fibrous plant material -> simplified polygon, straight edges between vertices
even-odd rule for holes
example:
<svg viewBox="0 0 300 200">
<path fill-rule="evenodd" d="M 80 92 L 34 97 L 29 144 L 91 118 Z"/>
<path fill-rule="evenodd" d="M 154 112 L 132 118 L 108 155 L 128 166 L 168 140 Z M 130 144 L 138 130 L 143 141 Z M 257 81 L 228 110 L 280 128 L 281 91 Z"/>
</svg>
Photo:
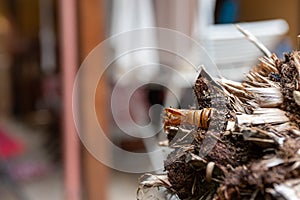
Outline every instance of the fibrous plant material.
<svg viewBox="0 0 300 200">
<path fill-rule="evenodd" d="M 217 200 L 238 199 L 300 199 L 300 58 L 298 51 L 285 54 L 283 61 L 274 54 L 260 58 L 260 63 L 249 71 L 244 82 L 236 82 L 222 78 L 214 79 L 203 69 L 195 83 L 194 90 L 197 102 L 197 109 L 182 109 L 165 108 L 164 130 L 169 141 L 162 143 L 174 149 L 164 162 L 166 174 L 159 176 L 153 175 L 142 181 L 140 191 L 153 186 L 164 187 L 170 198 L 177 199 L 213 199 Z"/>
</svg>

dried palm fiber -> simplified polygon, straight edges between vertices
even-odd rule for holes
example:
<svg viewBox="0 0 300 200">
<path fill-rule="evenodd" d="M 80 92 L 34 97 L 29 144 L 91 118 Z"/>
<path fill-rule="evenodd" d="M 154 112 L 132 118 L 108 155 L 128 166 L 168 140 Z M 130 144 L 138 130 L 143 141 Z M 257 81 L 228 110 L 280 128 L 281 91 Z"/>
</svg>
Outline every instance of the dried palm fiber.
<svg viewBox="0 0 300 200">
<path fill-rule="evenodd" d="M 168 156 L 164 163 L 166 174 L 159 178 L 153 178 L 157 175 L 149 176 L 141 181 L 140 191 L 153 186 L 165 187 L 167 193 L 174 199 L 261 199 L 300 199 L 300 107 L 299 103 L 300 79 L 300 59 L 299 52 L 295 51 L 285 54 L 283 61 L 274 54 L 269 54 L 259 59 L 260 63 L 251 69 L 246 75 L 246 80 L 242 82 L 236 82 L 222 78 L 214 79 L 203 69 L 200 73 L 194 87 L 198 108 L 187 111 L 178 109 L 166 109 L 166 116 L 164 120 L 164 129 L 168 138 L 167 145 L 174 150 Z M 209 114 L 205 114 L 204 109 L 209 109 Z M 145 194 L 144 197 L 139 199 L 146 199 Z"/>
</svg>

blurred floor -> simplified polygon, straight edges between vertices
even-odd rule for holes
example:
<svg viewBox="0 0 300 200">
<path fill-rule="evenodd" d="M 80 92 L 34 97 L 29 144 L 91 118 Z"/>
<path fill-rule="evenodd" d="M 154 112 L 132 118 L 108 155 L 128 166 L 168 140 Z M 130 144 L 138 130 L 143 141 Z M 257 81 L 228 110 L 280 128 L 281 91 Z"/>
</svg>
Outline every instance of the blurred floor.
<svg viewBox="0 0 300 200">
<path fill-rule="evenodd" d="M 62 173 L 59 171 L 56 172 L 52 173 L 47 176 L 42 178 L 37 181 L 33 181 L 29 183 L 23 184 L 20 185 L 23 193 L 27 200 L 64 200 L 64 195 L 62 177 Z M 131 174 L 119 172 L 112 170 L 111 173 L 111 181 L 109 185 L 108 200 L 136 200 L 136 195 L 138 184 L 138 177 L 141 175 L 135 174 Z M 0 186 L 0 199 L 11 200 L 18 200 L 15 195 L 12 191 L 3 186 Z"/>
<path fill-rule="evenodd" d="M 42 200 L 40 199 L 47 200 L 63 200 L 63 185 L 61 176 L 62 172 L 56 172 L 36 182 L 29 183 L 22 186 L 24 192 L 28 198 L 28 200 Z M 138 177 L 141 175 L 136 174 L 132 174 L 124 173 L 113 170 L 111 172 L 111 178 L 109 186 L 108 196 L 108 200 L 136 200 L 136 193 L 138 185 Z"/>
<path fill-rule="evenodd" d="M 50 152 L 45 147 L 45 134 L 39 129 L 25 126 L 24 124 L 13 120 L 5 120 L 1 119 L 0 127 L 2 131 L 15 140 L 22 142 L 24 146 L 24 151 L 20 154 L 1 161 L 2 173 L 0 184 L 0 192 L 2 188 L 0 199 L 11 200 L 41 200 L 39 199 L 48 200 L 63 200 L 63 180 L 61 164 L 52 162 Z"/>
<path fill-rule="evenodd" d="M 109 186 L 108 200 L 136 200 L 136 194 L 138 186 L 138 179 L 140 175 L 138 174 L 132 174 L 120 172 L 118 171 L 112 170 L 111 173 L 111 182 Z"/>
<path fill-rule="evenodd" d="M 43 134 L 36 130 L 28 128 L 21 123 L 14 121 L 8 120 L 6 121 L 1 121 L 0 127 L 10 133 L 14 137 L 26 143 L 26 152 L 20 156 L 12 162 L 8 165 L 12 176 L 12 181 L 7 181 L 1 177 L 0 180 L 0 199 L 11 200 L 54 200 L 64 200 L 63 173 L 61 165 L 55 165 L 49 161 L 49 158 L 43 146 Z M 124 173 L 116 170 L 111 170 L 108 193 L 108 200 L 135 200 L 138 183 L 139 174 Z M 114 159 L 119 161 L 126 162 L 122 155 L 114 155 Z M 146 168 L 151 163 L 146 160 L 143 164 Z M 34 166 L 38 169 L 32 173 L 32 169 L 27 166 Z M 18 195 L 24 198 L 17 198 Z M 131 164 L 138 164 L 131 162 Z"/>
<path fill-rule="evenodd" d="M 33 181 L 29 183 L 23 184 L 22 185 L 23 192 L 24 192 L 28 200 L 63 200 L 64 198 L 63 183 L 62 176 L 62 172 L 59 170 L 57 170 L 40 179 L 37 181 Z"/>
</svg>

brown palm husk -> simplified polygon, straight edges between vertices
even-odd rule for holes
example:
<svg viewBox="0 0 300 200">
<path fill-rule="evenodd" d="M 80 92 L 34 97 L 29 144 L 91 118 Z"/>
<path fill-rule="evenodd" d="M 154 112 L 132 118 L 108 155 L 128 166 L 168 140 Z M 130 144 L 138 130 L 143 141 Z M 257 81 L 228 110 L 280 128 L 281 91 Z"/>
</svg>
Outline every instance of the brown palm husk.
<svg viewBox="0 0 300 200">
<path fill-rule="evenodd" d="M 285 54 L 283 61 L 274 54 L 260 58 L 260 63 L 251 69 L 244 82 L 237 82 L 225 79 L 213 79 L 203 68 L 195 84 L 194 90 L 199 109 L 210 108 L 214 110 L 209 117 L 209 127 L 202 128 L 194 124 L 190 123 L 171 126 L 165 129 L 168 139 L 167 145 L 174 150 L 164 162 L 166 174 L 158 176 L 152 175 L 142 180 L 139 192 L 152 187 L 163 187 L 171 199 L 214 199 L 218 200 L 237 199 L 300 199 L 300 89 L 300 57 L 298 51 Z M 145 195 L 138 199 L 146 199 Z"/>
</svg>

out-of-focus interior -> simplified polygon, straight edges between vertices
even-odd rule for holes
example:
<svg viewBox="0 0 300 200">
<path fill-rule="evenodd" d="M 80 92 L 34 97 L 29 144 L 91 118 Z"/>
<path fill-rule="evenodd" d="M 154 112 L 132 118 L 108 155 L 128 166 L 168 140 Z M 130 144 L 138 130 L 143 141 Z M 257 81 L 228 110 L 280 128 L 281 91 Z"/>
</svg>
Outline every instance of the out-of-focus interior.
<svg viewBox="0 0 300 200">
<path fill-rule="evenodd" d="M 157 141 L 164 137 L 161 133 L 161 116 L 162 106 L 170 106 L 186 108 L 194 104 L 191 86 L 198 73 L 181 56 L 193 61 L 195 66 L 205 65 L 214 73 L 236 80 L 242 80 L 245 72 L 257 62 L 257 57 L 264 55 L 232 25 L 238 23 L 256 36 L 272 51 L 280 55 L 297 47 L 296 37 L 300 31 L 299 1 L 295 0 L 286 1 L 230 0 L 167 0 L 163 1 L 155 0 L 86 0 L 82 1 L 68 0 L 1 0 L 0 5 L 0 199 L 11 200 L 63 199 L 70 200 L 88 199 L 93 200 L 120 200 L 135 199 L 139 175 L 150 170 L 161 171 L 165 153 L 159 149 L 162 153 L 153 155 L 148 153 L 158 151 Z M 75 77 L 83 62 L 97 45 L 106 40 L 107 44 L 93 69 L 82 75 L 78 86 L 79 96 L 75 95 L 72 104 L 73 89 Z M 169 42 L 173 48 L 182 50 L 182 55 L 175 55 L 162 49 L 127 52 L 123 49 L 136 50 L 135 44 L 159 44 Z M 97 121 L 114 148 L 108 147 L 104 141 L 92 136 L 98 134 L 90 117 L 94 112 Z M 87 101 L 90 89 L 89 82 L 95 74 L 105 70 L 99 79 L 92 98 L 94 103 L 90 105 Z M 188 83 L 181 82 L 167 70 L 172 70 L 184 76 Z M 119 152 L 146 153 L 142 160 Z M 75 127 L 73 110 L 77 105 L 80 118 Z M 201 55 L 190 45 L 198 43 L 204 50 Z M 102 65 L 110 56 L 115 58 L 109 67 Z M 133 71 L 139 66 L 148 65 L 140 71 Z M 217 66 L 219 70 L 209 66 L 208 60 Z M 142 129 L 132 128 L 132 120 Z M 150 121 L 150 129 L 144 129 Z M 88 144 L 96 146 L 94 151 Z M 131 89 L 134 84 L 138 84 L 137 88 Z M 128 96 L 128 103 L 124 100 Z M 96 110 L 91 111 L 91 106 Z"/>
</svg>

